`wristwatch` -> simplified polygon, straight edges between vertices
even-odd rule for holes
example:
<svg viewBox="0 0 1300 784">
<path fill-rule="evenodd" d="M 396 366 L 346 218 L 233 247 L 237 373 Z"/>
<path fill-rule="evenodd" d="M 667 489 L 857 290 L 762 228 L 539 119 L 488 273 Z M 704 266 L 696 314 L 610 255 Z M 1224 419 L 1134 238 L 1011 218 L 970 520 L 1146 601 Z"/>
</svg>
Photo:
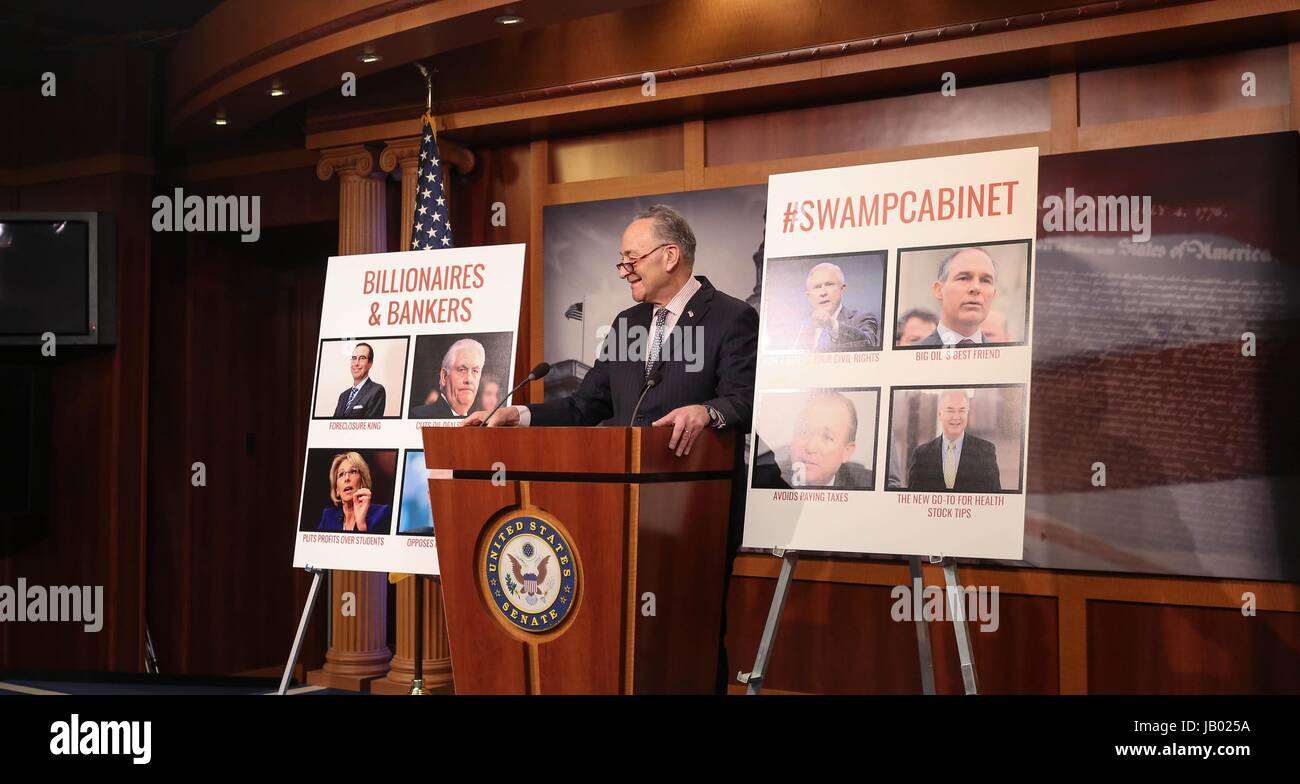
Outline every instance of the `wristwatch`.
<svg viewBox="0 0 1300 784">
<path fill-rule="evenodd" d="M 722 429 L 725 425 L 725 418 L 713 406 L 705 405 L 710 421 L 710 426 L 715 429 Z"/>
</svg>

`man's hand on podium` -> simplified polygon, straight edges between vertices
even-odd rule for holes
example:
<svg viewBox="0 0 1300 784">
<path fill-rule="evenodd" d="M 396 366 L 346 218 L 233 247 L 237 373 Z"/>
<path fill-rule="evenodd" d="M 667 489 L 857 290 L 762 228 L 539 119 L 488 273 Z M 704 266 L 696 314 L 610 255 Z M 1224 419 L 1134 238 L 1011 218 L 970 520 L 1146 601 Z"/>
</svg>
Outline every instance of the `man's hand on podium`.
<svg viewBox="0 0 1300 784">
<path fill-rule="evenodd" d="M 504 406 L 492 416 L 492 421 L 487 425 L 495 427 L 514 426 L 519 425 L 519 411 L 513 406 Z M 461 427 L 482 425 L 487 415 L 487 411 L 478 411 L 471 414 L 459 423 Z"/>
<path fill-rule="evenodd" d="M 676 456 L 688 455 L 694 440 L 700 431 L 710 426 L 710 419 L 707 408 L 703 405 L 695 404 L 677 408 L 653 423 L 652 426 L 673 425 L 673 433 L 667 447 L 675 452 Z"/>
</svg>

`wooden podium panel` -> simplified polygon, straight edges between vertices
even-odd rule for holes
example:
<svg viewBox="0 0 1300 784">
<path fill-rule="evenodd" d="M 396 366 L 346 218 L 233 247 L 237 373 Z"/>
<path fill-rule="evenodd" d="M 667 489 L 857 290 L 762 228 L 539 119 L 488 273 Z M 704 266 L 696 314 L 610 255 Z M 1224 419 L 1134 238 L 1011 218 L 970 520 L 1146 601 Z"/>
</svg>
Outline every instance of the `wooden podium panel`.
<svg viewBox="0 0 1300 784">
<path fill-rule="evenodd" d="M 701 433 L 691 455 L 680 459 L 667 450 L 668 428 L 538 428 L 534 429 L 424 428 L 427 467 L 451 471 L 451 477 L 428 480 L 457 694 L 509 693 L 712 693 L 715 679 L 734 441 L 730 434 Z M 555 529 L 569 544 L 577 566 L 576 600 L 557 626 L 535 633 L 512 626 L 497 604 L 516 609 L 509 602 L 493 599 L 492 573 L 486 539 L 520 514 Z"/>
</svg>

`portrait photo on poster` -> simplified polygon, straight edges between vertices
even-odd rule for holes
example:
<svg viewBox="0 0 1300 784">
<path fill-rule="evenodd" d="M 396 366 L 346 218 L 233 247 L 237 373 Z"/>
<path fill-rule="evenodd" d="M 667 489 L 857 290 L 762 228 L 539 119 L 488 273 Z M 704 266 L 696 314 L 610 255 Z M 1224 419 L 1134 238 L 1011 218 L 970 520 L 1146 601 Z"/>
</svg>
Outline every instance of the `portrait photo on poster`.
<svg viewBox="0 0 1300 784">
<path fill-rule="evenodd" d="M 400 535 L 433 536 L 434 530 L 429 493 L 428 476 L 424 456 L 424 450 L 405 450 L 401 501 L 398 516 L 398 528 L 396 532 Z"/>
<path fill-rule="evenodd" d="M 1031 239 L 913 248 L 900 248 L 897 253 L 897 279 L 894 314 L 894 349 L 1025 345 L 1028 333 Z"/>
<path fill-rule="evenodd" d="M 484 333 L 461 333 L 417 336 L 412 367 L 411 393 L 408 403 L 408 416 L 413 419 L 460 419 L 475 411 L 493 409 L 510 387 L 513 332 L 488 332 Z"/>
<path fill-rule="evenodd" d="M 314 448 L 307 451 L 299 531 L 331 531 L 376 534 L 391 534 L 398 449 L 383 449 Z"/>
<path fill-rule="evenodd" d="M 1023 461 L 1027 396 L 1024 384 L 994 384 L 988 385 L 891 387 L 890 415 L 885 490 L 890 491 L 1018 494 L 1023 492 Z"/>
<path fill-rule="evenodd" d="M 877 442 L 880 389 L 871 388 L 776 390 L 760 393 L 755 417 L 754 452 L 751 487 L 757 489 L 828 488 L 842 490 L 869 491 L 875 489 L 875 458 Z"/>
<path fill-rule="evenodd" d="M 807 353 L 873 351 L 881 349 L 887 250 L 843 254 L 767 259 L 761 330 L 761 345 L 764 353 Z"/>
<path fill-rule="evenodd" d="M 409 336 L 394 337 L 323 339 L 319 344 L 313 413 L 312 419 L 371 419 L 402 418 L 401 403 L 405 389 Z"/>
</svg>

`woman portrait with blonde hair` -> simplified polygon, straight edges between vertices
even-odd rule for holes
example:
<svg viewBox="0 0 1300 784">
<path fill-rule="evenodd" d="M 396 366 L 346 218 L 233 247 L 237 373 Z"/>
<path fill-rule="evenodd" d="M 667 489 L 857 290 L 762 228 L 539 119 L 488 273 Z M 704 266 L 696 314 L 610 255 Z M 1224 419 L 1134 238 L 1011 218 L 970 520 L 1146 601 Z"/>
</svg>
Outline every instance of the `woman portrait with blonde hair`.
<svg viewBox="0 0 1300 784">
<path fill-rule="evenodd" d="M 317 530 L 383 534 L 388 534 L 391 522 L 391 505 L 372 504 L 372 480 L 370 467 L 358 452 L 346 452 L 335 455 L 330 468 L 330 493 L 334 506 L 324 508 Z"/>
</svg>

